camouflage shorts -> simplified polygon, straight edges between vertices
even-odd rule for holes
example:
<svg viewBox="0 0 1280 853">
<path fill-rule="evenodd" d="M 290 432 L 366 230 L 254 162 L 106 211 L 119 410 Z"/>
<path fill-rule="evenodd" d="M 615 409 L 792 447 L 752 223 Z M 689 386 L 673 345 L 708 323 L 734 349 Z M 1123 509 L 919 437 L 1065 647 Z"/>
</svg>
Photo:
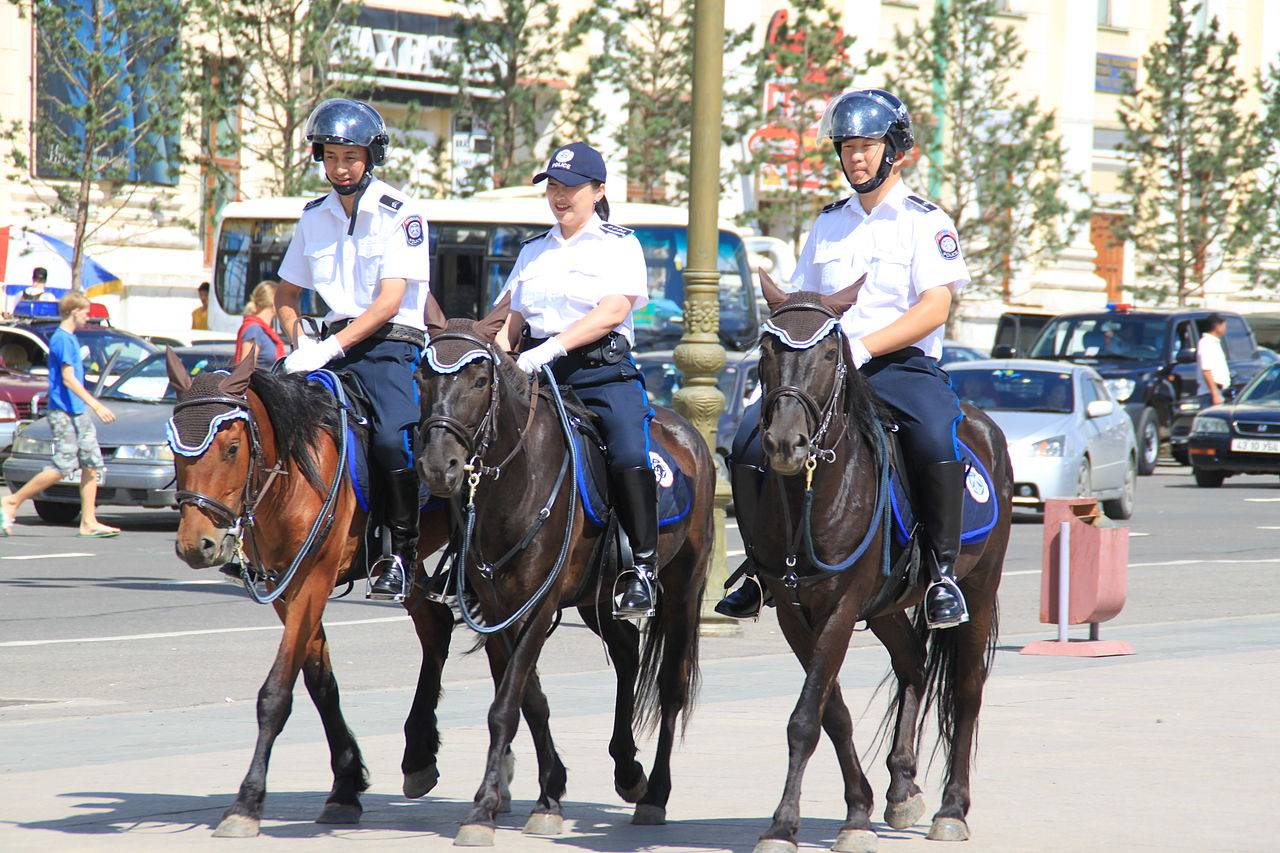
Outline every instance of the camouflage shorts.
<svg viewBox="0 0 1280 853">
<path fill-rule="evenodd" d="M 80 468 L 103 469 L 103 459 L 96 435 L 96 428 L 88 411 L 73 415 L 57 409 L 49 411 L 48 418 L 53 436 L 53 464 L 60 473 L 69 474 Z"/>
</svg>

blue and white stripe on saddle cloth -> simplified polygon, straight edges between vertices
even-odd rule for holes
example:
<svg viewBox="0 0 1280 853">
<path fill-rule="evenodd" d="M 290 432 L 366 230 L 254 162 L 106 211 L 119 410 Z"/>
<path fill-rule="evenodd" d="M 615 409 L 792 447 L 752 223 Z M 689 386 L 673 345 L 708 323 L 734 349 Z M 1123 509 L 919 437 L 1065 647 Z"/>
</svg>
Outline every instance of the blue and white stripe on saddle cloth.
<svg viewBox="0 0 1280 853">
<path fill-rule="evenodd" d="M 690 511 L 693 491 L 689 478 L 677 465 L 667 448 L 655 443 L 650 446 L 650 460 L 658 485 L 658 514 L 660 527 L 673 524 L 684 519 Z M 576 474 L 578 489 L 588 521 L 599 527 L 603 527 L 608 513 L 608 505 L 604 496 L 607 492 L 607 468 L 604 456 L 592 441 L 584 441 L 581 432 L 575 429 L 574 434 L 578 447 L 581 464 Z"/>
<path fill-rule="evenodd" d="M 957 439 L 961 460 L 966 464 L 966 473 L 961 542 L 967 544 L 985 540 L 998 520 L 998 506 L 991 476 L 973 450 Z M 915 523 L 914 516 L 904 484 L 895 469 L 891 477 L 890 492 L 894 523 L 895 541 L 900 545 L 905 544 Z"/>
</svg>

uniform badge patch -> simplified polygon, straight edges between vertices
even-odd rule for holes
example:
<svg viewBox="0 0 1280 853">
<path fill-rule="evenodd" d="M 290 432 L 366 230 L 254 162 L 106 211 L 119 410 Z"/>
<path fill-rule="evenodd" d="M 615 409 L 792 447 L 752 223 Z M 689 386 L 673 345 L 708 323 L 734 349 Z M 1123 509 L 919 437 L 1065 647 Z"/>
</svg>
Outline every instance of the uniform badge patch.
<svg viewBox="0 0 1280 853">
<path fill-rule="evenodd" d="M 954 232 L 945 229 L 936 233 L 935 240 L 941 256 L 947 260 L 954 260 L 958 258 L 960 254 L 960 250 L 957 237 Z"/>
<path fill-rule="evenodd" d="M 671 488 L 674 483 L 674 474 L 663 458 L 656 451 L 650 451 L 650 459 L 653 472 L 659 487 L 664 488 Z"/>
<path fill-rule="evenodd" d="M 573 159 L 575 152 L 569 149 L 562 149 L 556 153 L 555 160 L 560 163 L 567 163 Z"/>
<path fill-rule="evenodd" d="M 608 221 L 601 223 L 600 227 L 603 232 L 619 237 L 625 237 L 630 235 L 634 232 L 632 230 Z"/>
<path fill-rule="evenodd" d="M 405 231 L 407 244 L 411 247 L 416 247 L 422 244 L 424 237 L 422 221 L 419 216 L 414 215 L 409 217 L 404 221 L 403 226 Z"/>
<path fill-rule="evenodd" d="M 966 488 L 971 497 L 977 502 L 984 505 L 990 498 L 990 493 L 986 483 L 980 472 L 974 467 L 969 467 L 966 476 Z"/>
</svg>

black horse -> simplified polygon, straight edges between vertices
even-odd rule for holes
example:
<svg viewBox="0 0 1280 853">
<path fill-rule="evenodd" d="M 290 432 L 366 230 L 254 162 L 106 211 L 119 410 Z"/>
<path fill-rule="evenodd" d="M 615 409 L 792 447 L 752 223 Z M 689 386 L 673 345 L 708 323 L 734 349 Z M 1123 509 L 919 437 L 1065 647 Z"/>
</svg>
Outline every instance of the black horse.
<svg viewBox="0 0 1280 853">
<path fill-rule="evenodd" d="M 888 458 L 885 417 L 872 389 L 853 364 L 837 319 L 855 302 L 860 283 L 828 297 L 806 292 L 785 294 L 762 273 L 763 293 L 772 311 L 770 323 L 784 334 L 762 336 L 760 370 L 763 389 L 762 440 L 769 471 L 754 516 L 781 522 L 767 524 L 741 519 L 742 530 L 750 529 L 753 558 L 776 602 L 780 626 L 807 675 L 788 725 L 789 763 L 784 791 L 772 823 L 755 848 L 756 853 L 794 853 L 802 777 L 822 727 L 834 743 L 843 777 L 848 816 L 832 849 L 852 853 L 875 850 L 877 838 L 871 828 L 872 792 L 861 768 L 852 739 L 853 724 L 836 680 L 856 621 L 865 620 L 890 653 L 898 691 L 886 719 L 894 722 L 885 820 L 892 828 L 909 828 L 924 813 L 924 800 L 916 781 L 919 713 L 935 706 L 948 765 L 941 807 L 932 819 L 931 840 L 967 840 L 970 764 L 982 695 L 998 629 L 997 594 L 1009 532 L 1013 474 L 1000 428 L 980 411 L 967 407 L 958 435 L 977 454 L 993 477 L 1000 519 L 984 541 L 965 546 L 955 568 L 972 617 L 959 627 L 928 631 L 921 616 L 913 623 L 904 612 L 922 601 L 922 591 L 885 578 L 882 571 L 888 529 L 882 514 L 889 512 L 882 477 Z"/>
<path fill-rule="evenodd" d="M 459 550 L 466 555 L 463 582 L 478 594 L 485 623 L 493 629 L 512 619 L 510 628 L 488 638 L 487 650 L 504 661 L 495 671 L 496 695 L 488 716 L 491 736 L 484 778 L 456 839 L 458 846 L 492 846 L 502 762 L 517 728 L 517 713 L 529 684 L 536 684 L 535 668 L 546 638 L 561 608 L 576 607 L 587 625 L 604 639 L 617 674 L 615 721 L 609 752 L 615 763 L 615 788 L 623 800 L 638 803 L 632 823 L 663 823 L 670 790 L 670 757 L 679 716 L 689 712 L 696 683 L 700 604 L 713 545 L 712 508 L 715 474 L 707 444 L 686 420 L 660 408 L 651 429 L 654 440 L 671 451 L 695 488 L 691 509 L 683 519 L 663 527 L 659 541 L 660 599 L 642 647 L 636 625 L 611 618 L 612 577 L 601 566 L 607 555 L 602 529 L 585 525 L 584 509 L 574 496 L 568 444 L 552 389 L 538 388 L 494 342 L 509 312 L 506 300 L 481 321 L 446 319 L 434 299 L 429 299 L 426 316 L 431 343 L 418 375 L 422 405 L 418 462 L 420 475 L 433 493 L 474 507 Z M 544 699 L 531 717 L 526 705 L 538 757 L 540 795 L 524 831 L 531 834 L 558 834 L 562 827 L 561 801 L 567 776 L 546 725 L 549 711 Z M 647 779 L 639 762 L 632 727 L 638 711 L 641 720 L 656 717 L 660 727 L 653 772 Z"/>
</svg>

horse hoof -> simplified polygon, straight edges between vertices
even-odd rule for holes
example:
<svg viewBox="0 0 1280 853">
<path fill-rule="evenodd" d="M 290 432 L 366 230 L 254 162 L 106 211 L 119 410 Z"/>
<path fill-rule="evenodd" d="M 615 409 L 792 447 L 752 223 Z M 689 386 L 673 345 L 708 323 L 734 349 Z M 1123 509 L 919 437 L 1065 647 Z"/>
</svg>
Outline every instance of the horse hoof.
<svg viewBox="0 0 1280 853">
<path fill-rule="evenodd" d="M 918 793 L 900 803 L 890 803 L 886 804 L 884 815 L 884 822 L 895 830 L 903 830 L 914 826 L 922 816 L 925 810 L 925 802 L 922 794 Z"/>
<path fill-rule="evenodd" d="M 403 788 L 403 795 L 409 799 L 415 799 L 423 797 L 433 789 L 439 781 L 440 775 L 436 765 L 432 764 L 426 768 L 404 775 Z"/>
<path fill-rule="evenodd" d="M 563 832 L 563 819 L 561 815 L 546 813 L 533 813 L 529 818 L 523 830 L 524 834 L 534 836 L 560 836 Z"/>
<path fill-rule="evenodd" d="M 928 840 L 937 841 L 954 841 L 961 842 L 970 840 L 970 833 L 965 821 L 957 819 L 940 817 L 934 819 L 930 830 L 927 836 Z"/>
<path fill-rule="evenodd" d="M 831 849 L 836 853 L 873 853 L 877 850 L 878 838 L 874 832 L 869 830 L 842 830 L 838 835 L 836 840 Z"/>
<path fill-rule="evenodd" d="M 358 804 L 326 803 L 321 815 L 316 820 L 316 824 L 359 824 L 362 813 L 362 807 Z"/>
<path fill-rule="evenodd" d="M 798 848 L 795 843 L 779 839 L 761 839 L 753 849 L 753 853 L 797 853 Z"/>
<path fill-rule="evenodd" d="M 495 842 L 495 831 L 494 827 L 476 824 L 464 824 L 460 828 L 453 842 L 454 846 L 465 847 L 493 847 Z"/>
<path fill-rule="evenodd" d="M 512 802 L 510 794 L 506 793 L 501 796 L 495 812 L 502 814 L 506 814 L 512 812 Z"/>
<path fill-rule="evenodd" d="M 625 789 L 615 782 L 615 790 L 619 797 L 628 803 L 638 803 L 644 796 L 647 791 L 648 779 L 642 774 L 640 780 L 629 788 Z"/>
<path fill-rule="evenodd" d="M 640 804 L 636 806 L 631 823 L 634 825 L 657 826 L 666 824 L 665 807 L 647 804 Z"/>
<path fill-rule="evenodd" d="M 256 837 L 259 833 L 259 819 L 237 814 L 225 816 L 213 833 L 213 837 L 234 838 L 241 838 Z"/>
</svg>

